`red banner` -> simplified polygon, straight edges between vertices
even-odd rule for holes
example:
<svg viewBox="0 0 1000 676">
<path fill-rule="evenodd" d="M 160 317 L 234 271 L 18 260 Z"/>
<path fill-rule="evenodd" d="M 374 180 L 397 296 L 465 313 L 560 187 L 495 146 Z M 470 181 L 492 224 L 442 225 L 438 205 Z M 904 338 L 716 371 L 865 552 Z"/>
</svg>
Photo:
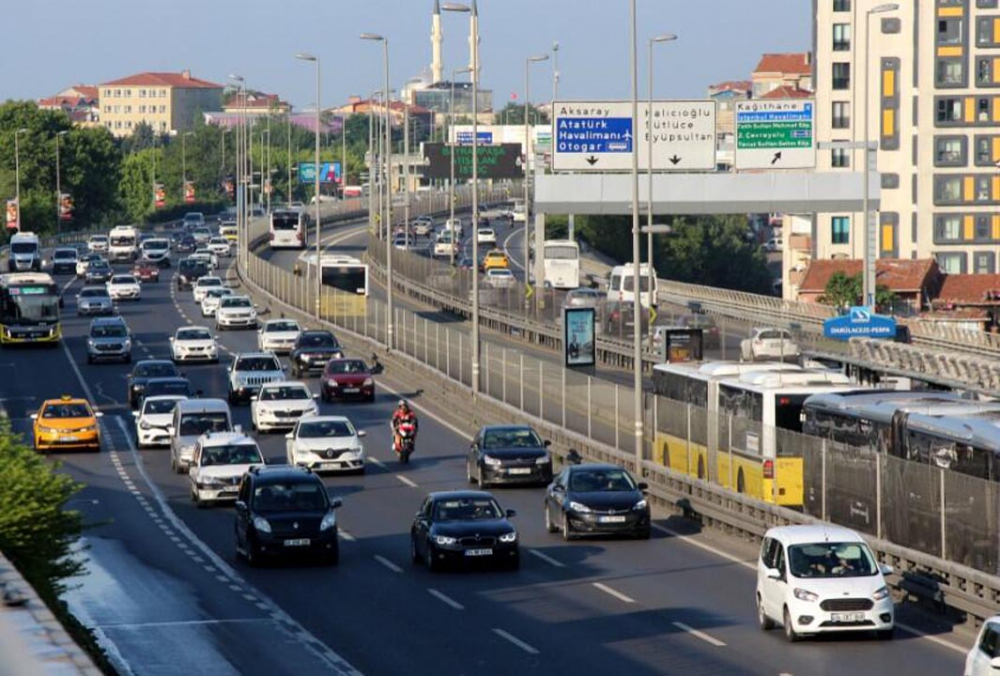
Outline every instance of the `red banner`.
<svg viewBox="0 0 1000 676">
<path fill-rule="evenodd" d="M 154 203 L 156 208 L 161 208 L 165 206 L 166 196 L 164 185 L 161 183 L 157 183 L 154 188 Z"/>
<path fill-rule="evenodd" d="M 6 207 L 6 225 L 9 230 L 19 230 L 19 206 L 18 202 L 15 198 L 14 200 L 7 200 Z"/>
<path fill-rule="evenodd" d="M 72 220 L 74 206 L 72 198 L 69 193 L 61 193 L 60 198 L 60 219 L 64 221 Z"/>
<path fill-rule="evenodd" d="M 184 196 L 185 202 L 190 204 L 195 202 L 195 187 L 193 181 L 186 181 L 184 185 Z"/>
</svg>

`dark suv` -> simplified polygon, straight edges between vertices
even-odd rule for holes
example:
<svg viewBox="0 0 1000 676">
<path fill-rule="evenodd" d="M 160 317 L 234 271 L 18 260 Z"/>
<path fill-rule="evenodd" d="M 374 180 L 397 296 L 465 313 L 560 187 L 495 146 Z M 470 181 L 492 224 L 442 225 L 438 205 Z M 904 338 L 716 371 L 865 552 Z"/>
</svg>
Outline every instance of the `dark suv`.
<svg viewBox="0 0 1000 676">
<path fill-rule="evenodd" d="M 189 259 L 185 259 L 180 262 L 176 276 L 178 289 L 192 288 L 195 282 L 202 277 L 208 275 L 209 271 L 207 265 L 202 261 Z"/>
<path fill-rule="evenodd" d="M 318 476 L 307 469 L 284 466 L 257 466 L 243 475 L 235 508 L 235 541 L 237 555 L 242 556 L 250 566 L 256 566 L 269 557 L 293 555 L 308 555 L 320 558 L 331 566 L 339 562 L 338 528 L 335 512 L 343 503 L 339 498 L 330 499 L 325 486 Z"/>
<path fill-rule="evenodd" d="M 292 350 L 289 357 L 293 377 L 299 377 L 316 372 L 322 372 L 327 363 L 332 359 L 338 359 L 343 357 L 343 350 L 333 333 L 323 330 L 308 330 L 300 333 Z"/>
<path fill-rule="evenodd" d="M 162 378 L 179 377 L 180 373 L 174 363 L 168 360 L 143 360 L 136 363 L 131 373 L 127 378 L 127 388 L 128 400 L 131 408 L 135 409 L 141 401 L 144 395 L 147 383 L 153 378 Z"/>
</svg>

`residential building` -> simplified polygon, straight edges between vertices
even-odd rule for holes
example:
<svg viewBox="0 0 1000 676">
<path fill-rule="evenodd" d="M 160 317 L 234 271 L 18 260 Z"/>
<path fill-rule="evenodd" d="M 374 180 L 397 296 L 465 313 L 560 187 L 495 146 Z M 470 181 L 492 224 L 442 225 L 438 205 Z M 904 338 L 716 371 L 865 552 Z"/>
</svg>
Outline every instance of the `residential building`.
<svg viewBox="0 0 1000 676">
<path fill-rule="evenodd" d="M 173 134 L 192 128 L 196 115 L 205 111 L 220 110 L 224 86 L 193 77 L 188 69 L 179 73 L 144 72 L 101 84 L 100 88 L 101 122 L 115 137 L 129 136 L 137 125 L 147 122 L 156 132 Z"/>
<path fill-rule="evenodd" d="M 45 110 L 61 110 L 67 114 L 77 126 L 96 126 L 99 121 L 99 90 L 97 86 L 89 85 L 75 85 L 61 91 L 54 96 L 40 99 L 38 103 L 39 108 Z"/>
<path fill-rule="evenodd" d="M 735 132 L 735 112 L 736 102 L 752 98 L 753 90 L 753 82 L 745 80 L 727 81 L 708 86 L 707 97 L 716 102 L 716 125 L 718 143 L 732 143 Z"/>
<path fill-rule="evenodd" d="M 939 267 L 933 259 L 904 260 L 887 258 L 876 261 L 876 286 L 885 287 L 896 295 L 892 309 L 893 314 L 913 315 L 929 307 L 932 299 L 938 296 L 942 283 L 942 276 Z M 863 260 L 812 260 L 798 288 L 798 301 L 819 303 L 826 292 L 827 283 L 838 271 L 850 277 L 862 274 Z"/>
<path fill-rule="evenodd" d="M 402 128 L 408 107 L 412 135 L 411 144 L 429 138 L 435 121 L 433 113 L 422 106 L 393 100 L 389 105 L 389 111 L 393 126 Z M 337 117 L 356 115 L 368 115 L 373 113 L 378 116 L 385 116 L 385 107 L 381 101 L 352 96 L 345 105 L 327 110 L 326 112 Z"/>
<path fill-rule="evenodd" d="M 864 121 L 868 118 L 870 139 L 878 143 L 876 162 L 881 176 L 881 201 L 877 221 L 877 256 L 891 258 L 935 259 L 945 273 L 997 273 L 1000 248 L 1000 173 L 996 170 L 1000 155 L 1000 8 L 999 0 L 929 0 L 899 3 L 898 9 L 886 13 L 868 14 L 880 0 L 817 0 L 814 21 L 817 141 L 863 142 L 865 138 Z M 816 215 L 814 247 L 815 258 L 863 258 L 865 240 L 862 214 L 828 213 Z M 821 171 L 858 171 L 864 166 L 861 149 L 820 149 L 817 168 Z M 863 108 L 866 81 L 870 87 L 867 116 Z"/>
<path fill-rule="evenodd" d="M 244 113 L 251 116 L 284 115 L 288 113 L 291 107 L 289 103 L 281 100 L 277 94 L 270 94 L 254 91 L 247 91 L 245 97 L 241 90 L 231 89 L 226 91 L 221 110 L 226 113 Z"/>
<path fill-rule="evenodd" d="M 781 87 L 787 87 L 809 91 L 813 90 L 813 76 L 812 53 L 798 53 L 764 54 L 752 73 L 752 98 L 760 98 L 772 91 Z M 820 4 L 837 2 L 835 0 L 819 0 Z"/>
</svg>

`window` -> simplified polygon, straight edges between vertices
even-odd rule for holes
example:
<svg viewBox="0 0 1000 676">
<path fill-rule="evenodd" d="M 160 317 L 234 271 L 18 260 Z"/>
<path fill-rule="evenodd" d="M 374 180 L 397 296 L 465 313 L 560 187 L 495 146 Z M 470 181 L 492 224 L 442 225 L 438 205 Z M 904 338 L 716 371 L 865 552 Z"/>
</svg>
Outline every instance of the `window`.
<svg viewBox="0 0 1000 676">
<path fill-rule="evenodd" d="M 991 201 L 991 185 L 992 177 L 988 175 L 976 176 L 975 185 L 975 201 L 980 202 L 987 202 Z"/>
<path fill-rule="evenodd" d="M 146 107 L 145 105 L 142 105 L 138 106 L 138 111 L 141 115 L 142 114 L 146 112 Z"/>
<path fill-rule="evenodd" d="M 997 37 L 994 30 L 995 24 L 995 16 L 982 16 L 977 19 L 976 32 L 976 45 L 982 47 L 993 47 L 1000 46 L 997 41 Z"/>
<path fill-rule="evenodd" d="M 1000 84 L 995 76 L 996 57 L 981 57 L 976 60 L 976 84 L 983 87 L 996 87 Z"/>
<path fill-rule="evenodd" d="M 999 656 L 998 648 L 1000 648 L 1000 641 L 998 641 L 999 633 L 996 624 L 988 623 L 982 634 L 982 637 L 979 642 L 978 647 L 987 657 L 992 658 Z"/>
<path fill-rule="evenodd" d="M 938 18 L 937 31 L 937 45 L 961 45 L 963 37 L 963 18 L 959 17 Z"/>
<path fill-rule="evenodd" d="M 166 89 L 163 89 L 159 90 L 159 97 L 162 98 L 166 98 L 167 96 L 167 91 Z"/>
<path fill-rule="evenodd" d="M 849 150 L 844 148 L 835 148 L 831 150 L 831 166 L 837 168 L 845 168 L 850 167 L 850 157 Z"/>
<path fill-rule="evenodd" d="M 937 84 L 941 86 L 963 86 L 965 83 L 965 63 L 964 59 L 939 59 L 937 62 L 936 72 L 937 76 Z"/>
<path fill-rule="evenodd" d="M 960 274 L 964 273 L 966 257 L 964 253 L 939 253 L 935 254 L 936 259 L 939 267 L 943 272 L 951 274 Z"/>
<path fill-rule="evenodd" d="M 833 12 L 849 12 L 851 9 L 851 0 L 833 0 Z"/>
<path fill-rule="evenodd" d="M 937 102 L 937 113 L 936 118 L 938 122 L 956 122 L 961 121 L 963 108 L 962 100 L 958 98 L 940 98 Z"/>
<path fill-rule="evenodd" d="M 128 105 L 124 106 L 124 112 L 127 114 L 131 114 L 132 110 L 132 106 L 131 105 Z"/>
<path fill-rule="evenodd" d="M 978 241 L 990 241 L 990 225 L 991 217 L 987 216 L 977 216 L 975 220 L 975 239 Z"/>
<path fill-rule="evenodd" d="M 960 214 L 951 214 L 938 217 L 936 239 L 942 242 L 956 242 L 961 240 L 962 218 Z"/>
<path fill-rule="evenodd" d="M 937 203 L 956 203 L 961 201 L 962 193 L 962 176 L 937 176 L 935 182 L 935 195 Z"/>
<path fill-rule="evenodd" d="M 976 7 L 980 8 L 993 9 L 998 8 L 998 0 L 976 0 Z"/>
<path fill-rule="evenodd" d="M 164 105 L 160 105 L 159 108 L 159 113 L 161 113 L 161 114 L 166 112 L 166 106 Z"/>
<path fill-rule="evenodd" d="M 990 99 L 986 98 L 978 98 L 976 103 L 977 109 L 977 121 L 982 122 L 989 122 Z"/>
<path fill-rule="evenodd" d="M 833 51 L 849 51 L 851 43 L 851 28 L 850 24 L 833 24 Z"/>
<path fill-rule="evenodd" d="M 146 93 L 148 92 L 144 89 L 140 89 L 139 88 L 138 93 L 139 98 L 146 98 Z"/>
<path fill-rule="evenodd" d="M 831 218 L 831 244 L 849 244 L 850 232 L 850 221 L 849 217 L 843 216 L 836 216 Z"/>
<path fill-rule="evenodd" d="M 965 157 L 965 139 L 961 137 L 937 137 L 935 140 L 935 166 L 963 166 L 966 164 Z"/>
<path fill-rule="evenodd" d="M 1000 137 L 994 136 L 975 136 L 975 164 L 978 166 L 995 166 L 1000 157 L 995 156 L 993 152 L 993 147 L 1000 141 Z"/>
<path fill-rule="evenodd" d="M 836 62 L 832 64 L 832 88 L 835 90 L 846 90 L 850 88 L 850 63 L 842 62 Z"/>
<path fill-rule="evenodd" d="M 836 101 L 832 103 L 832 127 L 835 129 L 846 129 L 850 128 L 850 106 L 849 102 L 841 101 Z"/>
<path fill-rule="evenodd" d="M 973 272 L 976 274 L 993 274 L 994 272 L 993 255 L 988 252 L 978 252 L 973 255 Z"/>
</svg>

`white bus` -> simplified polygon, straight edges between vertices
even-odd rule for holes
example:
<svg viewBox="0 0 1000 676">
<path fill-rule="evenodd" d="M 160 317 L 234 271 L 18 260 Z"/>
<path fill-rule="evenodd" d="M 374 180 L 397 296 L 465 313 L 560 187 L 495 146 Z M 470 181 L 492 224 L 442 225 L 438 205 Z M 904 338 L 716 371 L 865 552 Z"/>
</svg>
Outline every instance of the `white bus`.
<svg viewBox="0 0 1000 676">
<path fill-rule="evenodd" d="M 607 298 L 608 302 L 633 303 L 635 290 L 634 269 L 634 264 L 627 264 L 613 267 L 610 277 Z M 652 290 L 650 290 L 650 270 L 648 264 L 640 264 L 640 305 L 647 308 L 655 304 L 658 283 L 654 273 L 652 279 Z"/>
<path fill-rule="evenodd" d="M 578 243 L 570 240 L 549 240 L 544 242 L 543 257 L 544 286 L 559 289 L 577 289 L 580 285 L 580 252 Z"/>
<path fill-rule="evenodd" d="M 306 217 L 302 211 L 289 209 L 274 211 L 270 216 L 270 245 L 272 249 L 287 248 L 304 249 L 306 245 Z"/>
</svg>

